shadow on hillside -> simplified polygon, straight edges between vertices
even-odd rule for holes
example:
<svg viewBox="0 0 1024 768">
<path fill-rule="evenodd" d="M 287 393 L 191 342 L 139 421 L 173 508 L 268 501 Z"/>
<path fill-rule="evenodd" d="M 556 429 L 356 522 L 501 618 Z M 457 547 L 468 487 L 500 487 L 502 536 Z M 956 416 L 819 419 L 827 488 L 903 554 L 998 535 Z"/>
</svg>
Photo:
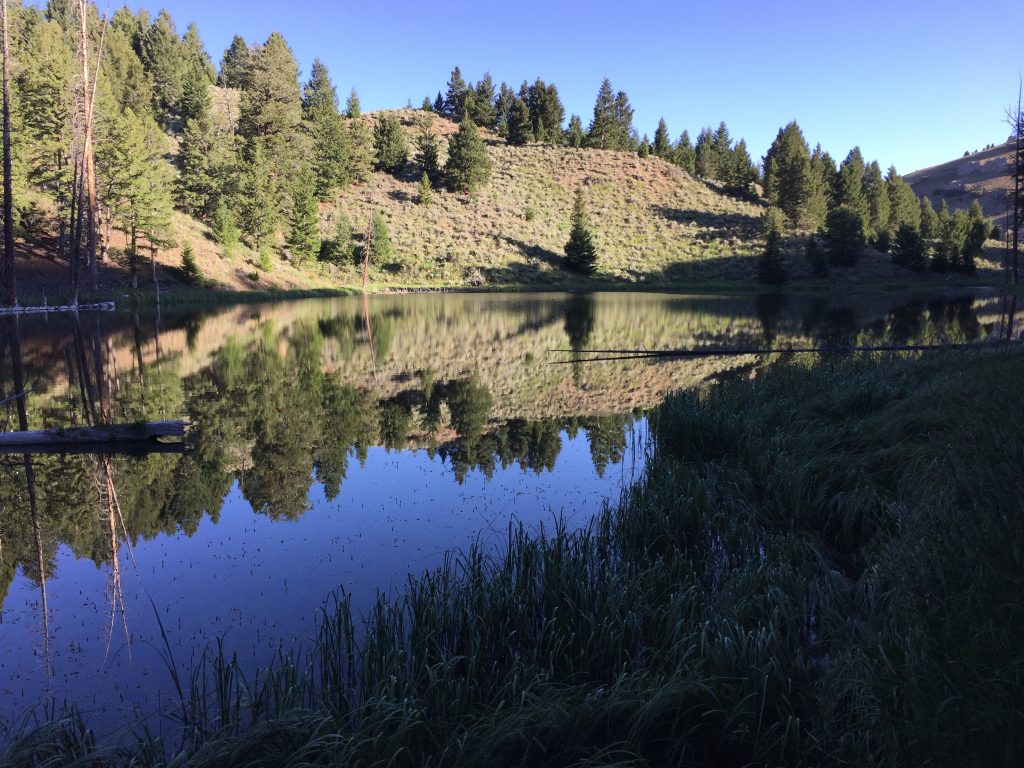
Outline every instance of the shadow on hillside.
<svg viewBox="0 0 1024 768">
<path fill-rule="evenodd" d="M 563 265 L 563 255 L 536 244 L 531 245 L 517 239 L 507 236 L 501 238 L 507 243 L 516 247 L 531 265 L 541 262 L 557 268 L 561 269 Z"/>
<path fill-rule="evenodd" d="M 760 218 L 751 215 L 739 213 L 722 213 L 718 214 L 694 209 L 683 209 L 654 205 L 651 211 L 656 215 L 670 221 L 682 224 L 694 224 L 703 231 L 697 235 L 702 239 L 712 239 L 724 236 L 751 237 L 759 234 L 761 227 Z"/>
<path fill-rule="evenodd" d="M 401 203 L 413 202 L 414 197 L 404 190 L 393 190 L 388 192 L 388 195 L 391 199 Z"/>
</svg>

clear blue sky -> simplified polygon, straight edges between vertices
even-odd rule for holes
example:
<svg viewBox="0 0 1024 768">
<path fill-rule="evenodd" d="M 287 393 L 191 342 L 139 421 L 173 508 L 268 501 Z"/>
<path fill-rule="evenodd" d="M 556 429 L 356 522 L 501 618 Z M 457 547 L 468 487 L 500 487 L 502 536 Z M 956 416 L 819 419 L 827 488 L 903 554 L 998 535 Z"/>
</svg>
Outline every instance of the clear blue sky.
<svg viewBox="0 0 1024 768">
<path fill-rule="evenodd" d="M 315 56 L 326 63 L 342 97 L 355 85 L 366 110 L 415 104 L 443 89 L 454 64 L 473 82 L 489 70 L 497 83 L 504 79 L 514 86 L 538 76 L 557 85 L 568 113 L 579 113 L 587 125 L 602 76 L 631 98 L 638 132 L 652 134 L 663 115 L 673 136 L 725 120 L 734 139 L 745 137 L 754 159 L 761 158 L 780 126 L 796 118 L 812 147 L 817 141 L 839 161 L 857 143 L 867 157 L 906 173 L 1006 139 L 1009 132 L 1002 119 L 1024 73 L 1024 0 L 993 0 L 986 2 L 867 0 L 861 2 L 773 0 L 731 2 L 562 3 L 555 0 L 492 4 L 444 1 L 318 2 L 311 0 L 227 2 L 216 0 L 132 0 L 130 8 L 169 9 L 182 32 L 193 20 L 216 63 L 236 32 L 251 42 L 262 42 L 275 29 L 287 37 L 305 77 Z"/>
</svg>

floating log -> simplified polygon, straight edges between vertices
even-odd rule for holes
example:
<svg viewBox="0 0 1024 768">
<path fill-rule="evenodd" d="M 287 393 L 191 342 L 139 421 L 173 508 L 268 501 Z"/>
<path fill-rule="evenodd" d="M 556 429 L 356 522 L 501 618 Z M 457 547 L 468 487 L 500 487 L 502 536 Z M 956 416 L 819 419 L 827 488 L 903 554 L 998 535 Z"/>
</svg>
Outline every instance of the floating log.
<svg viewBox="0 0 1024 768">
<path fill-rule="evenodd" d="M 107 312 L 115 311 L 116 306 L 114 301 L 88 304 L 58 305 L 20 306 L 0 306 L 0 316 L 13 315 L 50 313 Z"/>
<path fill-rule="evenodd" d="M 24 445 L 0 445 L 0 455 L 30 455 L 34 456 L 53 455 L 103 455 L 143 457 L 153 454 L 185 454 L 190 447 L 184 442 L 135 441 L 127 442 L 106 441 L 98 443 L 79 443 Z"/>
<path fill-rule="evenodd" d="M 159 421 L 133 424 L 20 431 L 0 433 L 0 448 L 10 446 L 55 446 L 81 444 L 119 443 L 124 442 L 133 443 L 152 441 L 162 437 L 184 437 L 186 424 L 182 421 Z"/>
</svg>

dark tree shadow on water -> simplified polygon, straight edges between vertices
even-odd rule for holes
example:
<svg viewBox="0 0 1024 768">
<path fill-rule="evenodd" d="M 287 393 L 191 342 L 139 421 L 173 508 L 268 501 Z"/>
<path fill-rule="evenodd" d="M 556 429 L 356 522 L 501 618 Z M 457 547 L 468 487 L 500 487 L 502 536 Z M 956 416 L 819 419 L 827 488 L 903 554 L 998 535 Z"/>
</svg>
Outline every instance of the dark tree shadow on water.
<svg viewBox="0 0 1024 768">
<path fill-rule="evenodd" d="M 588 346 L 595 326 L 596 316 L 595 302 L 592 296 L 584 294 L 578 294 L 570 297 L 565 303 L 565 322 L 564 327 L 572 354 L 573 379 L 576 386 L 580 386 L 582 367 L 582 353 Z"/>
</svg>

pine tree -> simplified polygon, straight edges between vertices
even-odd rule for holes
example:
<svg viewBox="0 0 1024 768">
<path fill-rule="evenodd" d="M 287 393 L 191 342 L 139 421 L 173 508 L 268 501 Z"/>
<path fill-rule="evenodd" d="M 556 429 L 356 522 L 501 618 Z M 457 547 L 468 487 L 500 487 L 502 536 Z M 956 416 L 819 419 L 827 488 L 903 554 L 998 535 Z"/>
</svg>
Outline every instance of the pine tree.
<svg viewBox="0 0 1024 768">
<path fill-rule="evenodd" d="M 152 118 L 140 119 L 130 111 L 110 116 L 107 139 L 98 144 L 96 155 L 99 197 L 101 205 L 111 213 L 128 240 L 129 270 L 134 288 L 138 283 L 139 242 L 148 237 L 156 246 L 164 242 L 170 219 L 171 202 L 169 194 L 171 170 L 164 157 L 168 150 L 167 138 Z"/>
<path fill-rule="evenodd" d="M 440 91 L 439 91 L 433 105 L 433 110 L 435 114 L 441 115 L 445 115 L 445 104 L 444 99 Z"/>
<path fill-rule="evenodd" d="M 176 32 L 173 20 L 167 11 L 161 11 L 157 18 L 145 33 L 141 42 L 140 57 L 152 81 L 155 100 L 154 109 L 164 125 L 175 116 L 181 94 L 183 67 L 181 44 Z"/>
<path fill-rule="evenodd" d="M 313 142 L 313 149 L 311 164 L 315 179 L 315 186 L 318 199 L 325 201 L 329 200 L 337 190 L 345 188 L 354 180 L 353 171 L 353 149 L 351 135 L 344 119 L 338 112 L 325 114 L 309 124 L 308 129 Z"/>
<path fill-rule="evenodd" d="M 181 272 L 184 279 L 187 284 L 196 285 L 202 282 L 202 274 L 195 257 L 191 244 L 187 243 L 182 247 L 181 260 Z"/>
<path fill-rule="evenodd" d="M 722 181 L 727 192 L 743 197 L 751 197 L 754 193 L 754 185 L 757 175 L 757 171 L 750 157 L 745 141 L 741 139 L 729 153 L 727 157 L 726 168 Z"/>
<path fill-rule="evenodd" d="M 570 118 L 566 133 L 565 142 L 569 147 L 575 148 L 579 148 L 583 146 L 586 137 L 583 129 L 581 120 L 578 115 L 573 114 Z"/>
<path fill-rule="evenodd" d="M 609 79 L 605 78 L 602 82 L 595 103 L 592 121 L 587 132 L 587 146 L 602 149 L 617 149 L 617 128 L 615 110 L 615 99 Z"/>
<path fill-rule="evenodd" d="M 652 148 L 654 154 L 663 159 L 671 161 L 673 150 L 667 126 L 664 118 L 660 118 L 654 137 Z"/>
<path fill-rule="evenodd" d="M 696 176 L 696 154 L 689 135 L 688 131 L 684 130 L 677 141 L 673 153 L 673 162 L 685 171 L 692 176 Z"/>
<path fill-rule="evenodd" d="M 438 138 L 429 128 L 425 128 L 416 137 L 416 145 L 417 149 L 415 159 L 417 166 L 421 168 L 430 181 L 436 181 L 440 176 L 440 167 L 439 163 L 440 149 Z"/>
<path fill-rule="evenodd" d="M 938 218 L 929 198 L 925 196 L 920 199 L 920 231 L 923 239 L 927 241 L 933 239 L 938 236 Z"/>
<path fill-rule="evenodd" d="M 325 116 L 338 113 L 338 99 L 336 89 L 332 82 L 327 68 L 319 58 L 314 58 L 310 77 L 302 90 L 302 111 L 304 119 L 312 121 Z"/>
<path fill-rule="evenodd" d="M 235 249 L 238 245 L 240 234 L 237 221 L 237 215 L 224 199 L 220 199 L 212 218 L 212 230 L 217 243 L 221 245 L 225 258 L 231 258 Z"/>
<path fill-rule="evenodd" d="M 75 77 L 73 61 L 59 25 L 51 20 L 37 24 L 27 32 L 26 47 L 34 52 L 31 66 L 24 66 L 15 74 L 13 88 L 18 101 L 12 115 L 12 134 L 18 138 L 16 164 L 27 177 L 27 181 L 42 190 L 56 205 L 61 229 L 58 242 L 59 249 L 66 239 L 64 227 L 71 183 L 71 87 Z"/>
<path fill-rule="evenodd" d="M 347 166 L 347 176 L 355 183 L 365 183 L 370 177 L 374 159 L 374 138 L 365 118 L 346 116 L 345 123 L 351 148 Z M 358 103 L 356 112 L 358 115 Z"/>
<path fill-rule="evenodd" d="M 195 24 L 190 22 L 181 43 L 181 54 L 183 70 L 187 72 L 192 71 L 201 75 L 207 86 L 214 84 L 217 78 L 217 73 L 210 56 L 204 47 Z"/>
<path fill-rule="evenodd" d="M 889 201 L 889 230 L 896 233 L 902 225 L 908 224 L 915 230 L 920 230 L 921 212 L 920 204 L 910 185 L 900 177 L 894 166 L 890 166 L 886 178 L 886 190 Z"/>
<path fill-rule="evenodd" d="M 478 126 L 493 127 L 496 120 L 495 89 L 492 77 L 488 71 L 477 84 L 473 94 L 471 109 L 468 110 L 471 118 Z"/>
<path fill-rule="evenodd" d="M 486 151 L 485 145 L 472 119 L 464 119 L 455 135 L 449 141 L 449 157 L 445 167 L 445 178 L 447 184 L 452 191 L 472 194 L 478 187 L 487 183 L 490 177 L 492 165 Z"/>
<path fill-rule="evenodd" d="M 312 153 L 311 164 L 315 180 L 316 196 L 321 200 L 330 200 L 337 189 L 343 188 L 351 182 L 350 169 L 350 158 L 352 151 L 350 134 L 338 110 L 338 98 L 327 68 L 320 60 L 315 59 L 313 65 L 310 79 L 303 88 L 302 103 L 304 126 L 312 142 Z"/>
<path fill-rule="evenodd" d="M 285 214 L 294 184 L 306 168 L 310 140 L 302 126 L 302 101 L 298 77 L 298 65 L 287 43 L 281 35 L 274 32 L 254 57 L 241 99 L 238 127 L 239 134 L 248 141 L 250 157 L 256 144 L 260 146 L 267 162 L 269 199 L 275 208 L 274 220 L 280 220 Z"/>
<path fill-rule="evenodd" d="M 571 225 L 570 238 L 565 247 L 565 267 L 571 271 L 585 275 L 593 275 L 597 268 L 597 253 L 587 219 L 584 194 L 582 184 L 576 188 L 573 210 L 570 221 Z"/>
<path fill-rule="evenodd" d="M 397 173 L 403 169 L 408 160 L 409 149 L 399 118 L 393 113 L 385 113 L 379 117 L 374 128 L 375 167 L 379 170 L 391 173 Z"/>
<path fill-rule="evenodd" d="M 927 261 L 926 251 L 924 242 L 918 230 L 909 223 L 904 222 L 900 224 L 894 236 L 891 250 L 893 263 L 899 266 L 916 271 L 921 271 L 925 268 Z"/>
<path fill-rule="evenodd" d="M 967 274 L 974 274 L 976 270 L 976 260 L 982 256 L 985 241 L 988 237 L 989 227 L 983 218 L 972 218 L 968 216 L 968 228 L 961 254 L 961 270 Z"/>
<path fill-rule="evenodd" d="M 515 97 L 512 106 L 507 125 L 507 142 L 514 146 L 523 146 L 532 139 L 532 127 L 528 107 L 525 101 L 519 97 Z"/>
<path fill-rule="evenodd" d="M 151 117 L 155 115 L 154 106 L 156 101 L 151 79 L 137 52 L 141 47 L 141 30 L 137 37 L 133 38 L 125 31 L 112 28 L 107 30 L 103 61 L 101 71 L 101 81 L 105 87 L 97 93 L 101 105 L 99 109 L 104 115 L 115 109 L 122 111 L 131 109 L 137 117 Z M 112 96 L 116 107 L 107 103 L 107 96 Z M 139 41 L 138 50 L 133 43 L 133 39 Z M 37 29 L 45 25 L 35 25 Z"/>
<path fill-rule="evenodd" d="M 387 263 L 392 256 L 392 248 L 390 240 L 389 232 L 385 218 L 381 212 L 375 211 L 372 218 L 372 232 L 370 252 L 370 262 L 374 264 L 382 264 Z"/>
<path fill-rule="evenodd" d="M 539 78 L 533 84 L 527 88 L 525 100 L 529 111 L 533 140 L 539 142 L 560 143 L 562 135 L 562 123 L 564 119 L 564 109 L 561 103 L 556 86 L 552 84 L 547 84 Z"/>
<path fill-rule="evenodd" d="M 353 255 L 353 246 L 352 242 L 353 232 L 351 222 L 344 212 L 338 211 L 336 214 L 333 237 L 321 245 L 320 258 L 325 261 L 340 265 L 350 262 Z"/>
<path fill-rule="evenodd" d="M 495 101 L 495 116 L 494 129 L 499 136 L 506 139 L 508 135 L 508 124 L 510 117 L 512 108 L 515 98 L 515 92 L 503 81 L 500 86 L 498 95 Z"/>
<path fill-rule="evenodd" d="M 765 216 L 765 230 L 766 245 L 759 258 L 757 270 L 759 282 L 778 286 L 785 282 L 788 277 L 782 260 L 781 243 L 782 236 L 777 223 L 778 216 Z"/>
<path fill-rule="evenodd" d="M 716 159 L 715 163 L 719 171 L 720 175 L 716 177 L 719 180 L 724 180 L 722 175 L 728 167 L 729 163 L 729 156 L 731 152 L 731 140 L 729 132 L 723 120 L 713 134 L 712 145 L 714 153 Z"/>
<path fill-rule="evenodd" d="M 466 98 L 470 90 L 463 78 L 460 68 L 456 66 L 453 70 L 447 88 L 447 93 L 445 97 L 443 115 L 460 121 L 464 115 Z"/>
<path fill-rule="evenodd" d="M 695 170 L 698 177 L 705 180 L 712 180 L 718 177 L 717 156 L 714 146 L 714 137 L 710 128 L 703 128 L 698 136 L 695 148 Z"/>
<path fill-rule="evenodd" d="M 278 210 L 273 199 L 269 181 L 270 167 L 261 144 L 257 143 L 250 149 L 250 156 L 243 172 L 242 193 L 241 228 L 258 251 L 275 232 L 278 219 Z"/>
<path fill-rule="evenodd" d="M 418 203 L 425 206 L 429 206 L 431 204 L 433 197 L 432 187 L 430 178 L 427 172 L 424 172 L 420 180 L 418 188 Z"/>
<path fill-rule="evenodd" d="M 303 174 L 295 186 L 293 193 L 288 235 L 286 242 L 287 247 L 299 263 L 311 261 L 320 252 L 321 240 L 319 229 L 319 211 L 314 183 L 310 174 Z"/>
<path fill-rule="evenodd" d="M 835 168 L 830 157 L 821 150 L 819 143 L 810 157 L 810 173 L 807 199 L 804 208 L 804 226 L 809 229 L 816 230 L 824 226 L 831 198 L 831 175 L 835 172 Z"/>
<path fill-rule="evenodd" d="M 204 120 L 209 118 L 211 106 L 208 73 L 196 67 L 192 67 L 185 70 L 182 77 L 182 88 L 179 106 L 179 116 L 181 121 L 186 123 L 190 120 Z"/>
<path fill-rule="evenodd" d="M 643 159 L 648 159 L 651 153 L 651 148 L 649 140 L 646 134 L 642 138 L 638 151 L 638 156 Z"/>
<path fill-rule="evenodd" d="M 883 179 L 880 167 L 877 161 L 873 161 L 866 167 L 863 179 L 863 192 L 868 205 L 869 216 L 868 221 L 869 230 L 874 238 L 878 237 L 888 230 L 890 211 L 888 192 Z"/>
<path fill-rule="evenodd" d="M 252 61 L 252 52 L 245 40 L 240 35 L 235 35 L 230 46 L 225 51 L 221 61 L 218 83 L 223 87 L 241 89 L 245 88 L 249 71 Z"/>
<path fill-rule="evenodd" d="M 808 265 L 812 277 L 821 278 L 828 276 L 828 263 L 825 252 L 816 236 L 812 235 L 808 238 L 805 248 L 805 259 Z"/>
<path fill-rule="evenodd" d="M 361 104 L 356 89 L 352 88 L 346 102 L 346 117 L 355 120 L 359 119 L 362 115 L 361 110 Z"/>
<path fill-rule="evenodd" d="M 853 266 L 859 261 L 865 243 L 863 221 L 858 212 L 846 207 L 840 207 L 829 212 L 826 223 L 825 236 L 831 263 L 846 267 Z"/>
<path fill-rule="evenodd" d="M 819 199 L 814 200 L 816 210 L 811 210 L 812 194 L 816 192 L 808 147 L 807 143 L 797 123 L 793 121 L 780 130 L 764 159 L 764 192 L 769 204 L 777 206 L 782 210 L 791 226 L 797 227 L 818 225 L 817 217 L 821 215 Z"/>
<path fill-rule="evenodd" d="M 181 139 L 179 158 L 180 172 L 175 187 L 175 196 L 177 204 L 184 210 L 194 216 L 205 217 L 211 213 L 219 191 L 216 178 L 212 170 L 213 148 L 213 130 L 209 117 L 191 118 L 186 124 Z"/>
<path fill-rule="evenodd" d="M 836 207 L 843 207 L 853 212 L 859 217 L 866 233 L 870 224 L 870 209 L 863 187 L 863 182 L 866 168 L 859 147 L 855 147 L 839 167 L 838 190 L 836 197 Z"/>
<path fill-rule="evenodd" d="M 423 100 L 420 107 L 421 111 L 431 113 L 433 112 L 433 105 L 428 95 Z"/>
</svg>

